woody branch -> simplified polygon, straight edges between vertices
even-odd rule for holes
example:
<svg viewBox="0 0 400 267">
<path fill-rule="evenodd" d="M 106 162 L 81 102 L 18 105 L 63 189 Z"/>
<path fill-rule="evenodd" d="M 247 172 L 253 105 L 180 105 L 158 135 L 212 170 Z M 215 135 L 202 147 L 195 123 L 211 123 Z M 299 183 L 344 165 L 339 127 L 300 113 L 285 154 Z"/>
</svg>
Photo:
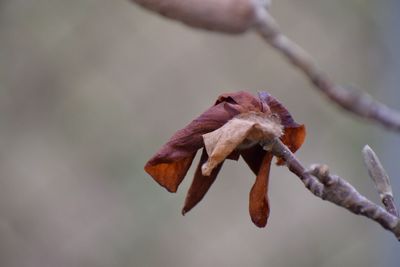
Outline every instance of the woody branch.
<svg viewBox="0 0 400 267">
<path fill-rule="evenodd" d="M 314 164 L 307 170 L 290 150 L 287 146 L 282 143 L 277 137 L 270 143 L 264 149 L 271 151 L 275 156 L 283 158 L 289 170 L 301 179 L 308 190 L 312 192 L 315 196 L 333 203 L 346 209 L 353 213 L 364 216 L 378 223 L 384 228 L 391 232 L 400 240 L 400 218 L 392 214 L 390 208 L 384 209 L 363 196 L 349 183 L 339 176 L 330 174 L 327 165 L 322 165 Z"/>
<path fill-rule="evenodd" d="M 359 90 L 346 88 L 336 84 L 319 68 L 311 56 L 297 44 L 281 33 L 278 25 L 274 19 L 265 8 L 257 8 L 257 19 L 256 28 L 258 32 L 263 38 L 269 44 L 287 58 L 293 65 L 297 67 L 303 72 L 319 91 L 323 93 L 331 100 L 346 110 L 361 117 L 372 120 L 392 130 L 400 131 L 400 113 L 375 100 L 368 94 Z"/>
<path fill-rule="evenodd" d="M 282 33 L 274 18 L 269 14 L 268 9 L 270 2 L 269 0 L 189 0 L 185 1 L 173 0 L 131 0 L 149 9 L 167 17 L 180 21 L 190 26 L 198 28 L 233 34 L 239 34 L 251 29 L 255 30 L 261 35 L 264 40 L 285 57 L 295 66 L 301 70 L 317 89 L 328 97 L 332 101 L 349 112 L 363 118 L 368 119 L 389 129 L 400 132 L 400 113 L 375 100 L 368 94 L 360 90 L 346 88 L 337 84 L 325 73 L 319 68 L 312 57 L 302 48 Z"/>
</svg>

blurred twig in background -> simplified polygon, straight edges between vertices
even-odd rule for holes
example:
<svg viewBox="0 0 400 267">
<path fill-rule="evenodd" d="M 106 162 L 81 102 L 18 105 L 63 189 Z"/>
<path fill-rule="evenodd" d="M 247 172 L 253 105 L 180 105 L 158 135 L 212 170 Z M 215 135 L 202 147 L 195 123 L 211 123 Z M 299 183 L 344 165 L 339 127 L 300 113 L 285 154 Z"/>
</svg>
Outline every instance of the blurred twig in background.
<svg viewBox="0 0 400 267">
<path fill-rule="evenodd" d="M 264 39 L 268 43 L 279 52 L 285 56 L 292 64 L 302 70 L 303 72 L 319 91 L 325 94 L 329 99 L 337 104 L 344 109 L 363 118 L 368 119 L 393 130 L 400 131 L 400 113 L 375 100 L 368 94 L 359 90 L 343 87 L 334 83 L 317 65 L 311 56 L 303 49 L 283 34 L 275 20 L 269 13 L 267 9 L 271 1 L 263 0 L 220 0 L 216 1 L 192 0 L 188 1 L 168 0 L 132 0 L 149 9 L 157 12 L 167 17 L 178 20 L 188 25 L 198 28 L 234 34 L 242 33 L 250 29 L 255 29 Z"/>
<path fill-rule="evenodd" d="M 344 109 L 363 118 L 369 119 L 390 129 L 400 131 L 400 113 L 375 100 L 369 95 L 363 91 L 343 87 L 334 83 L 324 72 L 319 69 L 310 55 L 303 49 L 280 32 L 277 24 L 272 16 L 264 9 L 258 7 L 258 22 L 256 27 L 260 35 L 273 47 L 285 56 L 292 64 L 300 69 L 310 80 L 313 84 L 331 100 Z"/>
</svg>

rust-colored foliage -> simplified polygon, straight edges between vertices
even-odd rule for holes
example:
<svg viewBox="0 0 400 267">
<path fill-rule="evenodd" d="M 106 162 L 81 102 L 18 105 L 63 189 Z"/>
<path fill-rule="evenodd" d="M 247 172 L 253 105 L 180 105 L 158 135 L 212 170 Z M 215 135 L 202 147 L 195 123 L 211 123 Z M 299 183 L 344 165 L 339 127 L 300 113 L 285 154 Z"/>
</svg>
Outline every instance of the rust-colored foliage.
<svg viewBox="0 0 400 267">
<path fill-rule="evenodd" d="M 305 138 L 305 129 L 304 125 L 297 124 L 285 107 L 267 92 L 260 92 L 257 98 L 249 93 L 242 91 L 220 95 L 215 104 L 184 128 L 176 132 L 166 144 L 147 162 L 145 169 L 159 184 L 171 192 L 175 192 L 185 176 L 198 150 L 204 148 L 191 185 L 187 194 L 182 213 L 184 214 L 193 208 L 204 196 L 216 178 L 222 166 L 225 156 L 217 161 L 212 162 L 213 155 L 207 153 L 210 147 L 205 148 L 204 139 L 215 136 L 223 138 L 229 138 L 229 131 L 234 131 L 239 123 L 227 123 L 234 119 L 244 119 L 249 130 L 243 131 L 243 136 L 234 137 L 242 143 L 233 147 L 227 147 L 231 140 L 219 145 L 217 149 L 222 149 L 225 154 L 229 154 L 226 158 L 236 160 L 241 156 L 257 177 L 255 182 L 250 192 L 249 210 L 252 221 L 259 227 L 265 227 L 269 215 L 268 184 L 272 154 L 264 150 L 259 142 L 255 142 L 251 137 L 257 136 L 262 139 L 269 138 L 273 135 L 278 137 L 294 152 L 301 146 Z M 211 169 L 205 168 L 210 162 L 216 164 Z M 258 114 L 258 120 L 253 120 L 251 114 Z M 283 160 L 278 159 L 278 164 L 284 164 Z M 259 121 L 265 119 L 266 124 Z M 233 125 L 231 129 L 229 125 Z"/>
</svg>

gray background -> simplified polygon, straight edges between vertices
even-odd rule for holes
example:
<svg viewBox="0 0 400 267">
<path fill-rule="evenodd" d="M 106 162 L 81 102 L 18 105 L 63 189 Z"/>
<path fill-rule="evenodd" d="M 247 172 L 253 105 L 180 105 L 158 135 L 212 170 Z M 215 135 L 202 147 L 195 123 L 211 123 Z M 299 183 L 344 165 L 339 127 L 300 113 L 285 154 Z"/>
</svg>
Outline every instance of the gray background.
<svg viewBox="0 0 400 267">
<path fill-rule="evenodd" d="M 297 155 L 307 165 L 316 162 L 327 163 L 334 172 L 346 178 L 370 199 L 380 202 L 363 165 L 360 152 L 364 144 L 369 143 L 378 153 L 392 178 L 396 194 L 400 195 L 400 183 L 398 179 L 399 135 L 376 127 L 338 109 L 313 89 L 303 76 L 253 33 L 237 36 L 222 35 L 192 29 L 150 13 L 126 1 L 86 0 L 82 1 L 40 0 L 33 1 L 1 0 L 0 5 L 0 266 L 86 266 L 327 266 L 397 266 L 399 244 L 393 236 L 374 223 L 312 196 L 295 177 L 282 167 L 273 166 L 270 184 L 271 217 L 266 229 L 258 229 L 251 223 L 248 213 L 248 194 L 255 177 L 242 161 L 227 163 L 213 186 L 202 202 L 183 218 L 180 213 L 186 191 L 191 181 L 192 169 L 176 194 L 169 194 L 144 173 L 143 164 L 174 132 L 211 105 L 219 93 L 245 89 L 253 93 L 266 89 L 285 104 L 298 122 L 307 124 L 307 141 Z M 398 1 L 344 0 L 340 1 L 282 0 L 273 2 L 272 12 L 288 35 L 313 54 L 319 63 L 336 81 L 361 87 L 380 100 L 399 109 L 400 40 L 398 16 L 400 9 Z"/>
</svg>

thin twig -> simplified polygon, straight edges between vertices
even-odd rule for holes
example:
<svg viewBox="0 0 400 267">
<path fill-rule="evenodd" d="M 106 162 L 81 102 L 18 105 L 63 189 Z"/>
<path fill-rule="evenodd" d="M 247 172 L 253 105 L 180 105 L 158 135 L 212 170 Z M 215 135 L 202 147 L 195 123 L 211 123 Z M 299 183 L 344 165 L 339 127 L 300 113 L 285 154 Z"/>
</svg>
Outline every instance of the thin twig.
<svg viewBox="0 0 400 267">
<path fill-rule="evenodd" d="M 306 75 L 316 88 L 327 96 L 331 100 L 346 110 L 352 113 L 375 122 L 393 130 L 400 131 L 400 113 L 375 100 L 369 95 L 359 90 L 352 89 L 343 87 L 334 83 L 317 65 L 311 56 L 307 52 L 281 32 L 278 25 L 275 20 L 264 7 L 255 6 L 257 17 L 256 29 L 266 42 L 287 58 L 293 65 L 297 67 Z"/>
<path fill-rule="evenodd" d="M 365 165 L 367 166 L 368 172 L 375 184 L 379 194 L 382 202 L 387 211 L 394 215 L 398 217 L 399 216 L 396 207 L 393 195 L 392 186 L 391 188 L 390 180 L 378 157 L 374 151 L 367 145 L 363 148 L 362 152 L 364 159 Z"/>
<path fill-rule="evenodd" d="M 282 143 L 277 137 L 264 149 L 271 151 L 276 156 L 284 159 L 289 170 L 300 178 L 307 188 L 315 195 L 320 198 L 331 202 L 348 210 L 353 213 L 364 216 L 378 223 L 384 228 L 391 232 L 400 240 L 400 218 L 398 218 L 360 194 L 355 188 L 342 178 L 336 175 L 329 174 L 328 167 L 325 165 L 313 165 L 308 172 L 287 146 Z"/>
<path fill-rule="evenodd" d="M 318 67 L 313 59 L 307 52 L 281 32 L 278 25 L 275 20 L 268 12 L 268 8 L 270 5 L 271 0 L 192 0 L 188 1 L 172 0 L 131 0 L 146 8 L 162 15 L 182 22 L 190 26 L 209 30 L 235 34 L 240 34 L 254 27 L 263 38 L 268 43 L 279 52 L 285 56 L 292 64 L 300 69 L 319 90 L 323 93 L 331 100 L 346 110 L 363 118 L 368 119 L 384 126 L 389 129 L 400 131 L 400 112 L 390 108 L 374 99 L 366 93 L 352 88 L 345 88 L 336 84 Z"/>
<path fill-rule="evenodd" d="M 265 0 L 179 0 L 130 0 L 144 7 L 161 15 L 184 23 L 189 26 L 208 30 L 231 34 L 239 34 L 251 29 L 254 23 L 255 11 L 258 8 L 266 8 L 269 1 Z"/>
</svg>

